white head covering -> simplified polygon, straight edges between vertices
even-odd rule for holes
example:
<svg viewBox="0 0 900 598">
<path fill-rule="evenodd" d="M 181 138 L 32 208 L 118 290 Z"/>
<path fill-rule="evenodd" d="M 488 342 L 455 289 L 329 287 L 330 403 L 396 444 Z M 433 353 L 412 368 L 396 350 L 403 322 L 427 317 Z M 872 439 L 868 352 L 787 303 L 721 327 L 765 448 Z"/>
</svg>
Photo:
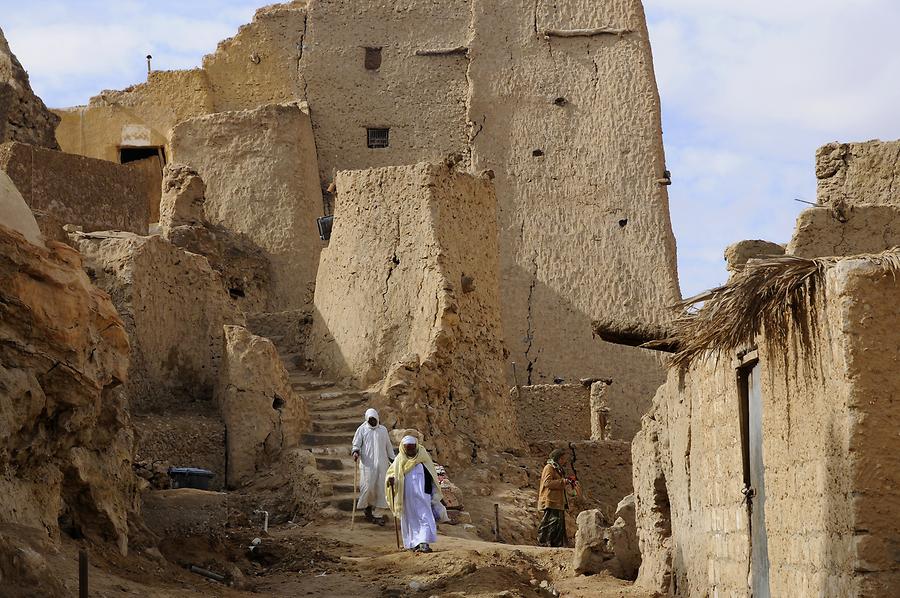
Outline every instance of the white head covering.
<svg viewBox="0 0 900 598">
<path fill-rule="evenodd" d="M 367 422 L 370 418 L 374 417 L 376 420 L 380 422 L 380 419 L 377 411 L 373 408 L 369 408 L 365 413 L 364 421 Z"/>
<path fill-rule="evenodd" d="M 414 436 L 408 435 L 403 437 L 401 441 L 401 445 L 417 445 L 417 440 Z"/>
</svg>

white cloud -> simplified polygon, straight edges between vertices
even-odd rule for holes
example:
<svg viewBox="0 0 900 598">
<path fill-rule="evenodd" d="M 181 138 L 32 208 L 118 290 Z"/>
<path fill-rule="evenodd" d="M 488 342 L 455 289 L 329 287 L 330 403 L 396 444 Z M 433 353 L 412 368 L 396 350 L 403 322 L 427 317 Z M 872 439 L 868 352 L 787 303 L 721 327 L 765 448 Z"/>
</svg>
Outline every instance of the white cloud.
<svg viewBox="0 0 900 598">
<path fill-rule="evenodd" d="M 762 238 L 784 243 L 789 239 L 796 214 L 805 207 L 792 198 L 815 201 L 814 154 L 816 147 L 833 140 L 891 139 L 900 137 L 900 114 L 895 108 L 900 102 L 900 55 L 891 48 L 900 20 L 900 4 L 892 0 L 862 0 L 851 3 L 834 0 L 758 0 L 754 2 L 731 2 L 719 0 L 645 0 L 663 109 L 667 158 L 675 180 L 670 190 L 672 217 L 679 248 L 679 264 L 683 290 L 688 295 L 726 279 L 722 253 L 726 245 L 745 238 Z"/>
<path fill-rule="evenodd" d="M 250 21 L 256 8 L 265 3 L 261 0 L 192 0 L 188 2 L 161 0 L 156 2 L 89 0 L 63 2 L 33 1 L 25 5 L 18 0 L 0 0 L 0 24 L 14 52 L 27 70 L 36 93 L 50 106 L 66 106 L 84 103 L 102 89 L 119 89 L 144 80 L 146 76 L 146 54 L 153 54 L 153 68 L 179 69 L 199 66 L 203 55 L 214 51 L 219 41 L 235 34 L 239 26 Z"/>
</svg>

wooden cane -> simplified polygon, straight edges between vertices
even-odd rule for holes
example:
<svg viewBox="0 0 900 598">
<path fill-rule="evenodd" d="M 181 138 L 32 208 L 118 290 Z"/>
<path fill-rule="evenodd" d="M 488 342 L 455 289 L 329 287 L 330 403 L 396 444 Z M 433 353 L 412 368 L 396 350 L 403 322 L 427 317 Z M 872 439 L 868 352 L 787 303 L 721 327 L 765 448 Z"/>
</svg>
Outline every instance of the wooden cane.
<svg viewBox="0 0 900 598">
<path fill-rule="evenodd" d="M 401 546 L 400 544 L 399 525 L 398 518 L 396 514 L 394 509 L 395 501 L 395 485 L 391 483 L 391 509 L 394 521 L 395 533 L 397 549 L 400 550 Z"/>
<path fill-rule="evenodd" d="M 356 512 L 358 499 L 357 495 L 358 491 L 359 467 L 359 462 L 358 457 L 355 461 L 354 484 L 354 489 L 352 510 L 350 530 L 352 531 L 354 526 Z"/>
</svg>

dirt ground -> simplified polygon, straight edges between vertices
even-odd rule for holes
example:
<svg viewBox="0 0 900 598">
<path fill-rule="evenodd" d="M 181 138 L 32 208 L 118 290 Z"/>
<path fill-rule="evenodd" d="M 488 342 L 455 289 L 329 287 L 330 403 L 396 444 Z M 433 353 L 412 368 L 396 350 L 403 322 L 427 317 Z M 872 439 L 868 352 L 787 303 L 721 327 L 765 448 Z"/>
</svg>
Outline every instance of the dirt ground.
<svg viewBox="0 0 900 598">
<path fill-rule="evenodd" d="M 66 538 L 59 552 L 46 559 L 51 570 L 58 574 L 73 596 L 77 591 L 77 555 L 79 548 L 87 548 L 90 554 L 90 596 L 98 598 L 138 595 L 145 597 L 213 596 L 224 598 L 256 596 L 381 597 L 432 596 L 545 598 L 552 596 L 645 598 L 631 584 L 605 575 L 574 577 L 571 571 L 572 550 L 484 542 L 460 526 L 443 526 L 432 554 L 417 554 L 397 550 L 392 523 L 382 528 L 358 520 L 351 533 L 349 519 L 327 519 L 310 523 L 270 526 L 268 535 L 260 527 L 236 526 L 226 522 L 198 535 L 204 525 L 188 524 L 184 528 L 188 535 L 180 537 L 174 532 L 182 522 L 176 512 L 170 520 L 169 535 L 163 538 L 159 549 L 134 550 L 128 558 Z M 218 493 L 185 492 L 191 512 L 202 503 L 215 503 Z M 225 576 L 227 584 L 207 580 L 187 569 L 192 564 Z M 257 536 L 261 543 L 251 551 L 249 547 Z"/>
</svg>

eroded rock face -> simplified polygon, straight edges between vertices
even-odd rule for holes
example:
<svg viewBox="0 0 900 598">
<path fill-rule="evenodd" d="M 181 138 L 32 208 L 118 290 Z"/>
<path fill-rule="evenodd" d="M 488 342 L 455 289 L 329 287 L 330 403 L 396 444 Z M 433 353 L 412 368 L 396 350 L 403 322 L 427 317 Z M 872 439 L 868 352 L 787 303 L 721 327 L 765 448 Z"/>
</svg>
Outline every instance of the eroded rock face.
<svg viewBox="0 0 900 598">
<path fill-rule="evenodd" d="M 0 32 L 0 143 L 7 141 L 17 141 L 59 150 L 55 135 L 55 129 L 60 119 L 46 107 L 42 100 L 33 93 L 27 73 L 12 52 L 1 29 Z"/>
<path fill-rule="evenodd" d="M 245 313 L 256 313 L 264 310 L 268 303 L 271 289 L 271 270 L 270 263 L 263 250 L 253 243 L 247 235 L 231 231 L 223 226 L 210 223 L 205 217 L 206 185 L 197 172 L 184 164 L 171 163 L 165 167 L 162 198 L 160 206 L 160 229 L 163 236 L 179 247 L 206 257 L 211 267 L 221 275 L 226 290 Z"/>
<path fill-rule="evenodd" d="M 210 266 L 205 257 L 187 252 L 158 236 L 143 237 L 128 233 L 105 232 L 72 235 L 85 259 L 85 265 L 98 286 L 109 292 L 124 321 L 132 342 L 132 360 L 126 389 L 132 408 L 138 412 L 157 412 L 183 407 L 185 403 L 211 400 L 221 364 L 225 324 L 244 324 L 244 316 L 225 290 L 220 277 Z"/>
<path fill-rule="evenodd" d="M 293 391 L 286 371 L 273 343 L 267 338 L 256 336 L 241 326 L 224 326 L 223 366 L 216 394 L 218 403 L 226 429 L 227 470 L 226 485 L 230 488 L 238 487 L 277 461 L 285 451 L 298 446 L 303 432 L 308 429 L 310 420 L 306 405 L 302 398 Z"/>
<path fill-rule="evenodd" d="M 24 236 L 29 243 L 44 247 L 44 239 L 35 217 L 27 205 L 13 182 L 4 172 L 0 171 L 0 223 Z"/>
<path fill-rule="evenodd" d="M 616 519 L 612 525 L 608 525 L 602 512 L 596 509 L 583 511 L 578 515 L 577 523 L 578 527 L 573 565 L 577 574 L 590 574 L 608 571 L 616 577 L 624 579 L 635 579 L 640 565 L 640 554 L 636 533 L 634 495 L 629 495 L 619 503 L 616 513 Z"/>
<path fill-rule="evenodd" d="M 133 438 L 124 401 L 118 389 L 128 370 L 128 341 L 125 328 L 108 295 L 91 284 L 82 267 L 81 256 L 67 245 L 50 241 L 46 249 L 28 242 L 22 235 L 0 223 L 0 472 L 0 524 L 16 524 L 37 528 L 56 537 L 60 528 L 101 541 L 115 541 L 123 555 L 128 549 L 128 516 L 139 512 L 131 463 Z"/>
</svg>

